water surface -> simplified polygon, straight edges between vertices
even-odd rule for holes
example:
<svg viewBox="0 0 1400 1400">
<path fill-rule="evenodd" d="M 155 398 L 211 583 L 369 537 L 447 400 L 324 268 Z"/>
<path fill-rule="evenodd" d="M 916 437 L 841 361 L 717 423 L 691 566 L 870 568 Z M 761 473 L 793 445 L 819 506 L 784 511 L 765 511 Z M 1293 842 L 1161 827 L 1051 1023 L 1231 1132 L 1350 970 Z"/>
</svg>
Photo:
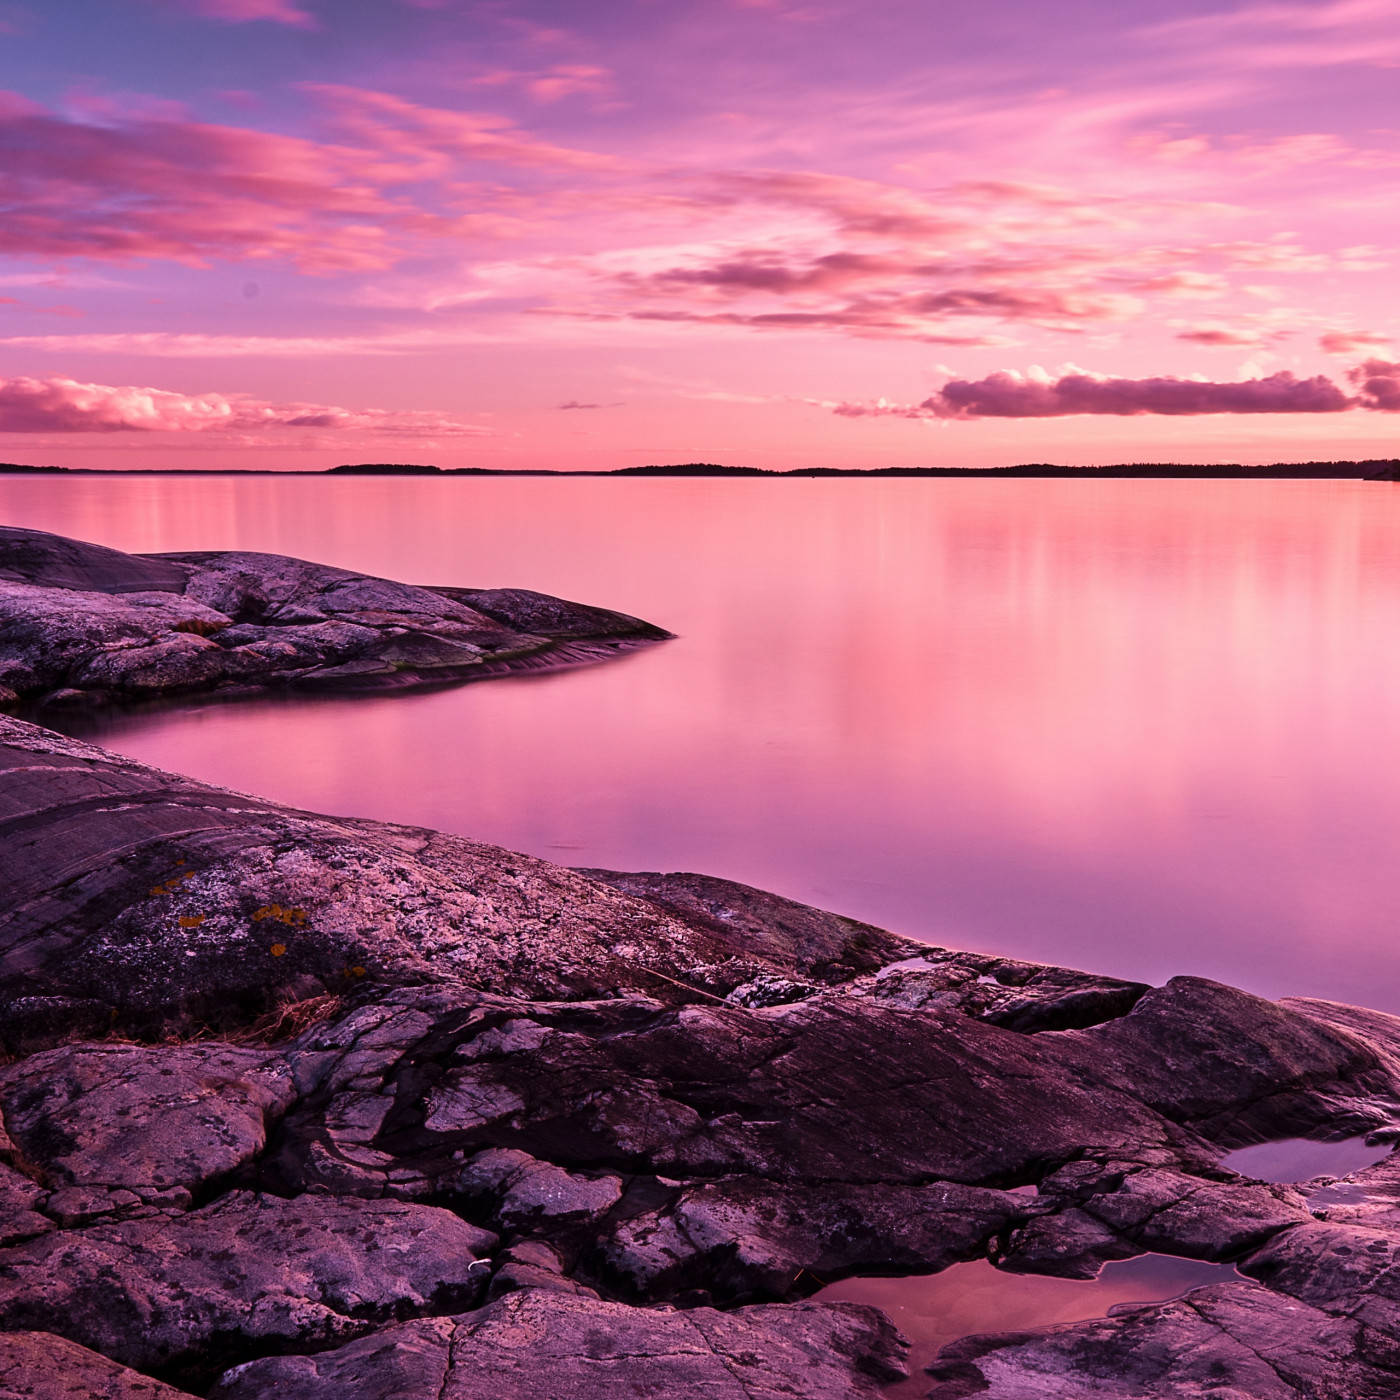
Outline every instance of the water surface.
<svg viewBox="0 0 1400 1400">
<path fill-rule="evenodd" d="M 103 721 L 91 737 L 147 761 L 310 808 L 444 827 L 567 863 L 631 869 L 695 869 L 737 878 L 937 942 L 1049 960 L 1155 981 L 1187 971 L 1275 994 L 1322 995 L 1400 1010 L 1400 862 L 1394 855 L 1400 820 L 1400 488 L 1380 483 L 1240 482 L 317 479 L 0 479 L 0 518 L 136 550 L 242 547 L 284 552 L 421 583 L 527 586 L 639 614 L 680 633 L 679 640 L 591 670 L 406 696 L 199 704 Z"/>
<path fill-rule="evenodd" d="M 1267 1182 L 1291 1184 L 1310 1181 L 1321 1176 L 1344 1178 L 1386 1159 L 1394 1149 L 1394 1142 L 1368 1143 L 1364 1134 L 1330 1142 L 1299 1138 L 1282 1139 L 1243 1147 L 1226 1154 L 1221 1159 L 1221 1165 L 1242 1175 Z"/>
<path fill-rule="evenodd" d="M 911 1343 L 907 1361 L 911 1376 L 881 1392 L 891 1400 L 910 1400 L 927 1394 L 931 1383 L 924 1371 L 946 1344 L 972 1334 L 1029 1330 L 1103 1317 L 1118 1307 L 1169 1300 L 1206 1285 L 1239 1279 L 1234 1266 L 1148 1254 L 1105 1265 L 1096 1278 L 1088 1281 L 1003 1272 L 984 1260 L 953 1265 L 937 1275 L 901 1278 L 853 1278 L 830 1285 L 814 1295 L 823 1302 L 848 1301 L 876 1305 L 887 1314 Z"/>
</svg>

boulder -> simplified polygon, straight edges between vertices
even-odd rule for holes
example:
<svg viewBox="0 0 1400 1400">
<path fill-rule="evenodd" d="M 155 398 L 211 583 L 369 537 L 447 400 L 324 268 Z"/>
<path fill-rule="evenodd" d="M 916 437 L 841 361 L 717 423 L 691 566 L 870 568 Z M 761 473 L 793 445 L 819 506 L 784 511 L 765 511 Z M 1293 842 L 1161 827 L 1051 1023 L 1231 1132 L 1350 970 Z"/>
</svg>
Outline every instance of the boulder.
<svg viewBox="0 0 1400 1400">
<path fill-rule="evenodd" d="M 292 1200 L 234 1191 L 197 1212 L 148 1215 L 116 1223 L 56 1232 L 0 1252 L 0 1330 L 48 1329 L 130 1367 L 198 1375 L 251 1351 L 316 1347 L 362 1334 L 381 1322 L 420 1312 L 454 1311 L 470 1305 L 485 1289 L 494 1237 L 446 1211 L 421 1205 L 369 1202 L 308 1195 Z"/>
</svg>

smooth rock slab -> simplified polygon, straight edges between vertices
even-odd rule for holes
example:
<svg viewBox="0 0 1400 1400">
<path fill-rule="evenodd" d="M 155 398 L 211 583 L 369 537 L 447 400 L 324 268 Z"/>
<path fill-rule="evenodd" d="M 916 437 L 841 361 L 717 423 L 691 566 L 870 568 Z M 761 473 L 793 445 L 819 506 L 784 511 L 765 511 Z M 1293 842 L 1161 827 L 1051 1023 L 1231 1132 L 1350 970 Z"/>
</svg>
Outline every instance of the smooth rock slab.
<svg viewBox="0 0 1400 1400">
<path fill-rule="evenodd" d="M 968 1337 L 945 1347 L 929 1371 L 938 1381 L 928 1393 L 933 1400 L 1131 1400 L 1393 1400 L 1400 1391 L 1400 1374 L 1389 1368 L 1400 1362 L 1395 1352 L 1378 1357 L 1363 1326 L 1247 1284 L 1228 1283 L 1197 1290 L 1176 1301 L 1118 1312 L 1114 1317 L 1031 1332 Z"/>
<path fill-rule="evenodd" d="M 477 1261 L 495 1245 L 495 1237 L 439 1208 L 311 1196 L 289 1200 L 237 1191 L 198 1211 L 58 1232 L 0 1252 L 0 1330 L 49 1329 L 135 1369 L 208 1369 L 222 1355 L 323 1345 L 362 1334 L 378 1322 L 415 1313 L 461 1309 L 480 1297 L 489 1271 Z"/>
<path fill-rule="evenodd" d="M 226 1374 L 211 1393 L 211 1400 L 474 1400 L 599 1400 L 626 1395 L 693 1400 L 852 1400 L 879 1395 L 882 1383 L 904 1377 L 903 1345 L 891 1324 L 877 1310 L 849 1304 L 746 1308 L 736 1311 L 641 1309 L 554 1291 L 524 1290 L 506 1295 L 477 1313 L 406 1323 L 326 1354 L 253 1361 Z"/>
<path fill-rule="evenodd" d="M 49 1333 L 39 1332 L 0 1333 L 0 1396 L 7 1400 L 191 1400 L 187 1393 L 111 1361 L 104 1356 Z"/>
</svg>

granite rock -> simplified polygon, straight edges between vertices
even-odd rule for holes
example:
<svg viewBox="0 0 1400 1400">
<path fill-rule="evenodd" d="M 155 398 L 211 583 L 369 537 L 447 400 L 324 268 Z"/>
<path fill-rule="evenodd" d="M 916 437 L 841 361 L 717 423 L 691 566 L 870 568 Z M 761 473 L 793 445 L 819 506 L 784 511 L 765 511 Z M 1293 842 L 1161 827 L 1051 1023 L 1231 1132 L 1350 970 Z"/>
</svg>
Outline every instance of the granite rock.
<svg viewBox="0 0 1400 1400">
<path fill-rule="evenodd" d="M 369 690 L 411 688 L 602 660 L 670 634 L 637 618 L 522 591 L 417 587 L 282 556 L 242 552 L 135 555 L 18 527 L 0 527 L 0 686 L 15 704 L 89 706 L 203 692 L 244 694 L 260 689 Z"/>
<path fill-rule="evenodd" d="M 847 1304 L 749 1308 L 735 1311 L 644 1309 L 548 1290 L 512 1292 L 476 1313 L 401 1324 L 329 1353 L 252 1362 L 227 1373 L 211 1393 L 211 1400 L 384 1400 L 404 1396 L 431 1396 L 445 1400 L 599 1400 L 613 1396 L 685 1396 L 700 1400 L 853 1400 L 878 1396 L 882 1383 L 903 1377 L 902 1345 L 892 1326 L 875 1310 Z"/>
<path fill-rule="evenodd" d="M 74 1343 L 45 1332 L 0 1332 L 0 1395 L 9 1400 L 192 1400 L 188 1393 L 141 1374 Z"/>
</svg>

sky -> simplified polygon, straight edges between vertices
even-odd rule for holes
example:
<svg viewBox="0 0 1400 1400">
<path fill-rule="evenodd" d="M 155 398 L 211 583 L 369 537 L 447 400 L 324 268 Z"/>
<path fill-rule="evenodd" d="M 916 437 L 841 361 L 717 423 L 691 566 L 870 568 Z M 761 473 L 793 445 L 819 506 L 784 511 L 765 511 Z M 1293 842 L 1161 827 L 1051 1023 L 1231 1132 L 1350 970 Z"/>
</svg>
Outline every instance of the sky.
<svg viewBox="0 0 1400 1400">
<path fill-rule="evenodd" d="M 307 469 L 363 460 L 571 470 L 699 460 L 772 467 L 1285 460 L 1400 457 L 1400 8 L 1393 1 L 949 0 L 558 0 L 0 0 L 0 460 L 96 467 Z"/>
</svg>

